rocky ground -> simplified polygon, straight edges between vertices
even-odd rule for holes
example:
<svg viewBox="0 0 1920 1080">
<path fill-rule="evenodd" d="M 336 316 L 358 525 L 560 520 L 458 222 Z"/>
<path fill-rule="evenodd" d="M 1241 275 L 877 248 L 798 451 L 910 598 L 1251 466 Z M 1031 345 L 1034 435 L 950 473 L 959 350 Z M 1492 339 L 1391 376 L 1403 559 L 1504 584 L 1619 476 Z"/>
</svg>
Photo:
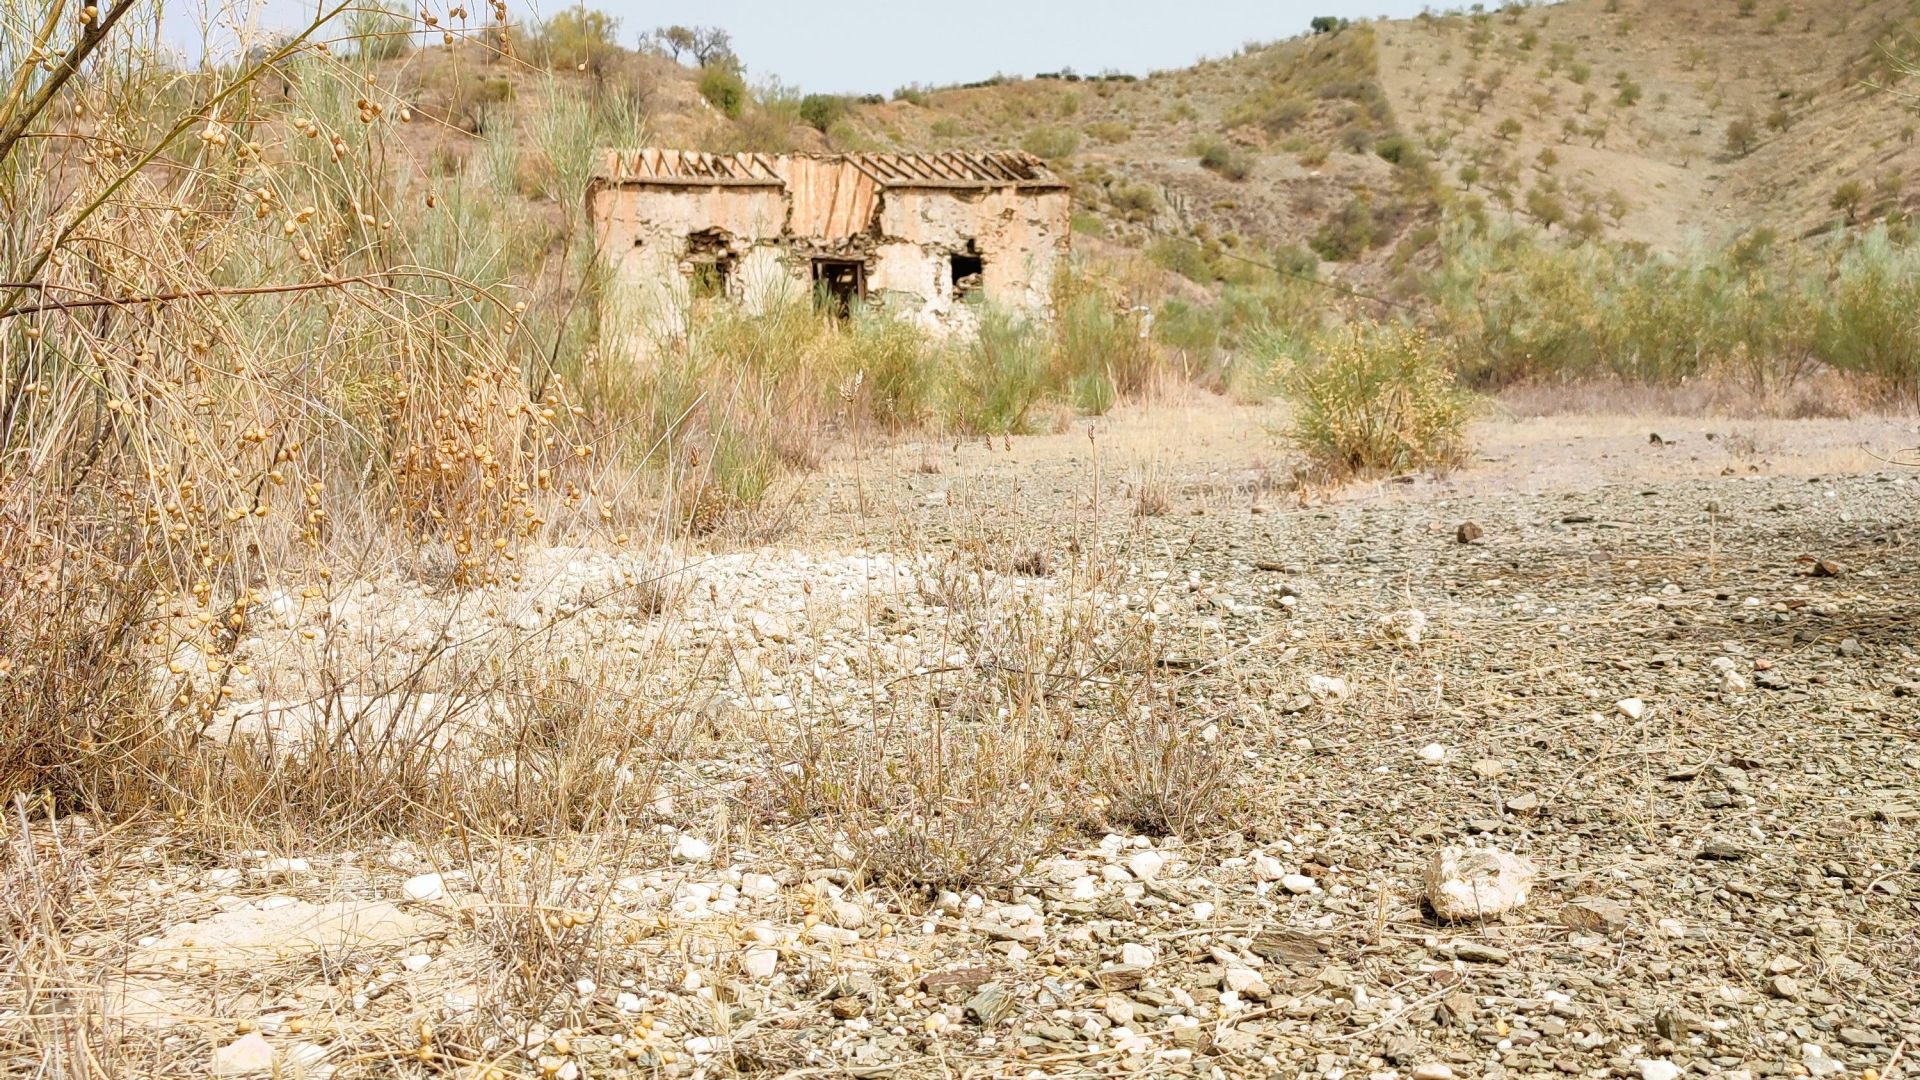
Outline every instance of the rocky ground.
<svg viewBox="0 0 1920 1080">
<path fill-rule="evenodd" d="M 1920 476 L 1864 453 L 1920 443 L 1909 420 L 1708 432 L 1699 421 L 1571 427 L 1510 422 L 1482 434 L 1488 457 L 1457 478 L 1364 486 L 1305 506 L 1276 479 L 1261 416 L 1220 407 L 991 446 L 898 447 L 815 480 L 783 544 L 704 553 L 555 550 L 530 558 L 520 582 L 458 597 L 404 566 L 314 603 L 289 598 L 266 614 L 225 739 L 294 738 L 314 697 L 295 666 L 356 648 L 398 670 L 498 639 L 605 670 L 633 701 L 686 716 L 644 774 L 624 825 L 556 837 L 423 835 L 332 844 L 276 836 L 249 850 L 63 825 L 14 834 L 16 882 L 69 874 L 57 992 L 0 1018 L 22 1076 L 40 1060 L 92 1060 L 105 1075 L 838 1076 L 1157 1075 L 1355 1078 L 1899 1076 L 1920 1042 Z M 465 712 L 432 736 L 470 774 L 512 784 L 539 764 L 488 741 L 520 699 Z M 938 795 L 940 810 L 851 799 L 842 787 Z M 448 712 L 466 691 L 450 682 L 406 714 Z M 1458 865 L 1501 853 L 1479 878 Z"/>
</svg>

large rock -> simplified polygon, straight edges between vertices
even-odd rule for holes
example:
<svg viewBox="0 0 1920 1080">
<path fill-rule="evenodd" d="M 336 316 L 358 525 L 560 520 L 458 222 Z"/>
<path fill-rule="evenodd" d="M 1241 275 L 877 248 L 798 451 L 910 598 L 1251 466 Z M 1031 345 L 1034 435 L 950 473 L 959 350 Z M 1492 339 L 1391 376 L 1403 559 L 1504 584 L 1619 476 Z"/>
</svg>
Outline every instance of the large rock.
<svg viewBox="0 0 1920 1080">
<path fill-rule="evenodd" d="M 1496 849 L 1447 846 L 1436 852 L 1426 868 L 1426 889 L 1428 901 L 1437 916 L 1445 921 L 1462 921 L 1494 917 L 1519 907 L 1526 902 L 1538 871 L 1528 859 Z"/>
</svg>

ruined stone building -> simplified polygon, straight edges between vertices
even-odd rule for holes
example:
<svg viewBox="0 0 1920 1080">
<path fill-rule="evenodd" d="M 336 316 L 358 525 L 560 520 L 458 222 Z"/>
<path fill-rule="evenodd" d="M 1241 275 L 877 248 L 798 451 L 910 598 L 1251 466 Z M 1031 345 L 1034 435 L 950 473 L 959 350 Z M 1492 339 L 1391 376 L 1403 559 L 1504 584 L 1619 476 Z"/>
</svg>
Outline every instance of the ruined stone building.
<svg viewBox="0 0 1920 1080">
<path fill-rule="evenodd" d="M 964 300 L 975 297 L 1029 311 L 1047 307 L 1054 270 L 1069 246 L 1070 191 L 1036 157 L 1022 153 L 961 154 L 715 155 L 661 149 L 599 151 L 587 200 L 601 249 L 620 282 L 659 305 L 682 311 L 689 296 L 725 296 L 756 307 L 810 293 L 825 305 L 842 312 L 856 299 L 889 305 L 935 325 L 964 321 Z"/>
</svg>

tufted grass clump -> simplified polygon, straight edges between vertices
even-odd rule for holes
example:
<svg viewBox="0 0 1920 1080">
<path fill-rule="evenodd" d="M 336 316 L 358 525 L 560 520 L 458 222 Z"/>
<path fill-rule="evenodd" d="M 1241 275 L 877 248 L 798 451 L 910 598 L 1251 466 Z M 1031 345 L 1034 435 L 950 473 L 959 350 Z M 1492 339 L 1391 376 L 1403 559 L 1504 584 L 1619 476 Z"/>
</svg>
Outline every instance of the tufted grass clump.
<svg viewBox="0 0 1920 1080">
<path fill-rule="evenodd" d="M 1330 333 L 1320 342 L 1318 359 L 1294 368 L 1281 387 L 1295 414 L 1290 439 L 1321 469 L 1340 475 L 1398 473 L 1416 469 L 1448 469 L 1460 463 L 1467 451 L 1466 427 L 1473 415 L 1473 398 L 1456 384 L 1452 347 L 1417 327 L 1396 323 L 1358 323 Z"/>
</svg>

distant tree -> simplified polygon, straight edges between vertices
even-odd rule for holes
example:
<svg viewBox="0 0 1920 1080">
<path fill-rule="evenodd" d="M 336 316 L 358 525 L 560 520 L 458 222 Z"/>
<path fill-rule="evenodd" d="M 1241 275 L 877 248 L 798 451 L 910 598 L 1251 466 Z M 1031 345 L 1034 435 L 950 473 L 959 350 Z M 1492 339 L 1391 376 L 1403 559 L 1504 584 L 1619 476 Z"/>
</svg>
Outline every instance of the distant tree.
<svg viewBox="0 0 1920 1080">
<path fill-rule="evenodd" d="M 704 67 L 737 63 L 732 47 L 730 35 L 726 30 L 716 27 L 694 27 L 694 38 L 690 50 L 697 64 Z"/>
<path fill-rule="evenodd" d="M 657 28 L 650 35 L 660 48 L 678 63 L 683 53 L 689 55 L 699 67 L 709 67 L 734 62 L 730 34 L 721 27 L 675 25 Z"/>
<path fill-rule="evenodd" d="M 1310 21 L 1310 29 L 1315 34 L 1329 34 L 1336 33 L 1350 25 L 1349 19 L 1334 16 L 1317 16 Z"/>
<path fill-rule="evenodd" d="M 1566 220 L 1568 212 L 1564 200 L 1557 192 L 1541 187 L 1535 187 L 1527 196 L 1527 212 L 1548 229 Z"/>
<path fill-rule="evenodd" d="M 1784 132 L 1791 126 L 1793 118 L 1790 112 L 1783 106 L 1778 106 L 1767 116 L 1766 125 L 1770 130 L 1777 132 Z"/>
<path fill-rule="evenodd" d="M 655 29 L 650 36 L 676 63 L 680 60 L 681 54 L 691 50 L 696 40 L 694 29 L 681 25 L 673 25 Z"/>
<path fill-rule="evenodd" d="M 1523 131 L 1523 125 L 1517 118 L 1509 116 L 1501 120 L 1495 129 L 1496 135 L 1505 140 L 1511 141 Z"/>
<path fill-rule="evenodd" d="M 1837 188 L 1830 200 L 1830 208 L 1845 212 L 1848 225 L 1856 222 L 1859 210 L 1867 195 L 1866 187 L 1859 180 L 1848 180 Z"/>
<path fill-rule="evenodd" d="M 1733 120 L 1727 127 L 1725 135 L 1725 145 L 1727 150 L 1736 156 L 1743 157 L 1751 152 L 1757 141 L 1757 127 L 1751 116 L 1743 116 Z"/>
<path fill-rule="evenodd" d="M 1535 159 L 1537 167 L 1544 172 L 1550 172 L 1559 162 L 1559 155 L 1551 147 L 1541 148 Z"/>
</svg>

